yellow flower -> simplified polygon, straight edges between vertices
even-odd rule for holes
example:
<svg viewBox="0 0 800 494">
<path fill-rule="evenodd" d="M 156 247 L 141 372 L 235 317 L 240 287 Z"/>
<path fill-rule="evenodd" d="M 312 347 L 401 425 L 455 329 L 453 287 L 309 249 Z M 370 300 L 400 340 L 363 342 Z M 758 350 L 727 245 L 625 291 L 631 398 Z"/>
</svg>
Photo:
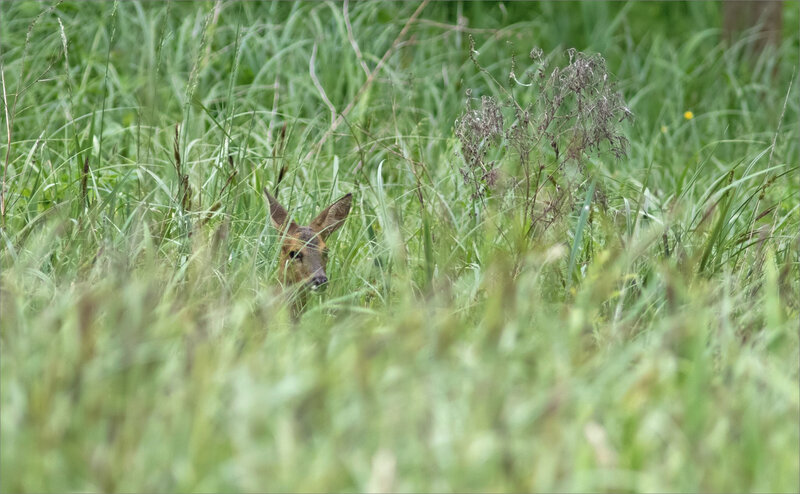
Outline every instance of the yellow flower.
<svg viewBox="0 0 800 494">
<path fill-rule="evenodd" d="M 668 130 L 667 126 L 663 125 L 662 124 L 660 131 L 664 134 L 666 134 Z"/>
<path fill-rule="evenodd" d="M 686 111 L 684 114 L 684 118 L 688 120 L 690 120 L 694 118 L 694 115 L 692 111 Z"/>
</svg>

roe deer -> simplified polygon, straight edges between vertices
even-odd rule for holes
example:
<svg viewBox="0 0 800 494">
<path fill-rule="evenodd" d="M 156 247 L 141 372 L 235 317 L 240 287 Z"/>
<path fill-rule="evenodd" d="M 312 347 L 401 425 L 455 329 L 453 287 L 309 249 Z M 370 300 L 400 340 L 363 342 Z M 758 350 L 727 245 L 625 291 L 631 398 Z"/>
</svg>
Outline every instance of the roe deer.
<svg viewBox="0 0 800 494">
<path fill-rule="evenodd" d="M 351 208 L 352 194 L 347 194 L 320 212 L 308 226 L 300 226 L 293 220 L 289 222 L 288 212 L 265 188 L 264 192 L 268 200 L 272 224 L 283 236 L 279 264 L 280 279 L 287 285 L 300 285 L 300 298 L 293 307 L 294 316 L 297 316 L 305 301 L 304 288 L 316 289 L 324 287 L 328 281 L 326 267 L 328 254 L 325 242 L 329 235 L 342 226 Z"/>
</svg>

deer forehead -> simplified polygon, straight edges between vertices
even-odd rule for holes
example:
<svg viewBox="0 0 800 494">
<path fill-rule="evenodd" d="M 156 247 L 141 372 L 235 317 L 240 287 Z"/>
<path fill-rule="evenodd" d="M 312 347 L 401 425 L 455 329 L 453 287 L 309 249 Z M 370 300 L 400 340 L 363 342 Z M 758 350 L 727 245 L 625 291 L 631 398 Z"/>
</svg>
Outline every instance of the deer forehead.
<svg viewBox="0 0 800 494">
<path fill-rule="evenodd" d="M 326 247 L 326 245 L 322 239 L 318 236 L 314 230 L 309 227 L 298 227 L 291 235 L 287 236 L 284 245 L 284 247 L 294 250 L 301 250 L 309 247 L 318 251 L 323 251 Z"/>
</svg>

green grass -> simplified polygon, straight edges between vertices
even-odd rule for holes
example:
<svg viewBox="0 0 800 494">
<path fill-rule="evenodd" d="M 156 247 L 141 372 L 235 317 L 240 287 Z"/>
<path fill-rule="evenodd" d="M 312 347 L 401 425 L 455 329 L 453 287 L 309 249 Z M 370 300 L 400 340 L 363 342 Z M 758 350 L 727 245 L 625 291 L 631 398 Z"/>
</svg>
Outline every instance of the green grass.
<svg viewBox="0 0 800 494">
<path fill-rule="evenodd" d="M 1 490 L 6 491 L 798 491 L 800 454 L 798 352 L 800 218 L 796 4 L 785 3 L 783 43 L 761 54 L 751 53 L 747 33 L 729 45 L 721 41 L 718 3 L 430 3 L 397 39 L 418 4 L 351 2 L 348 19 L 362 58 L 352 46 L 341 3 L 169 2 L 108 2 L 3 2 L 0 6 L 0 56 L 4 87 L 0 157 L 4 162 L 5 206 L 0 233 Z M 603 54 L 635 118 L 619 125 L 631 144 L 623 160 L 600 152 L 586 164 L 565 214 L 532 237 L 516 206 L 520 187 L 503 186 L 482 201 L 472 200 L 453 126 L 465 110 L 466 93 L 501 96 L 498 86 L 469 60 L 469 34 L 488 73 L 505 82 L 514 51 L 522 65 L 535 45 L 559 65 L 567 48 Z M 335 198 L 353 191 L 355 205 L 344 227 L 330 239 L 329 285 L 294 325 L 282 302 L 276 272 L 278 234 L 270 227 L 262 187 L 273 189 L 282 166 L 287 168 L 278 197 L 304 222 Z M 515 176 L 510 155 L 499 153 L 505 184 Z M 346 120 L 330 132 L 333 118 L 350 105 Z M 173 157 L 177 123 L 180 169 Z M 367 76 L 389 52 L 375 78 Z M 514 97 L 531 98 L 519 85 Z"/>
</svg>

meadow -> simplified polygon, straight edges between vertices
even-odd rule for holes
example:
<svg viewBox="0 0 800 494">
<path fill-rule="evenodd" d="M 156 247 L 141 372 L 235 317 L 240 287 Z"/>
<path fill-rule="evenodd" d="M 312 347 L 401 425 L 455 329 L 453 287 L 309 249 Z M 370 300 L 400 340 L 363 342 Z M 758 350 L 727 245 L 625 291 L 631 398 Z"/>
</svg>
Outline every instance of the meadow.
<svg viewBox="0 0 800 494">
<path fill-rule="evenodd" d="M 0 200 L 0 487 L 3 492 L 100 491 L 405 491 L 722 491 L 797 492 L 800 488 L 800 341 L 800 185 L 797 3 L 784 2 L 782 42 L 758 52 L 753 29 L 729 41 L 721 35 L 721 6 L 714 2 L 149 2 L 0 2 L 0 44 L 2 196 Z M 328 288 L 312 295 L 299 321 L 293 321 L 277 273 L 280 234 L 271 226 L 263 188 L 270 189 L 301 223 L 345 193 L 354 194 L 348 221 L 329 239 Z"/>
</svg>

